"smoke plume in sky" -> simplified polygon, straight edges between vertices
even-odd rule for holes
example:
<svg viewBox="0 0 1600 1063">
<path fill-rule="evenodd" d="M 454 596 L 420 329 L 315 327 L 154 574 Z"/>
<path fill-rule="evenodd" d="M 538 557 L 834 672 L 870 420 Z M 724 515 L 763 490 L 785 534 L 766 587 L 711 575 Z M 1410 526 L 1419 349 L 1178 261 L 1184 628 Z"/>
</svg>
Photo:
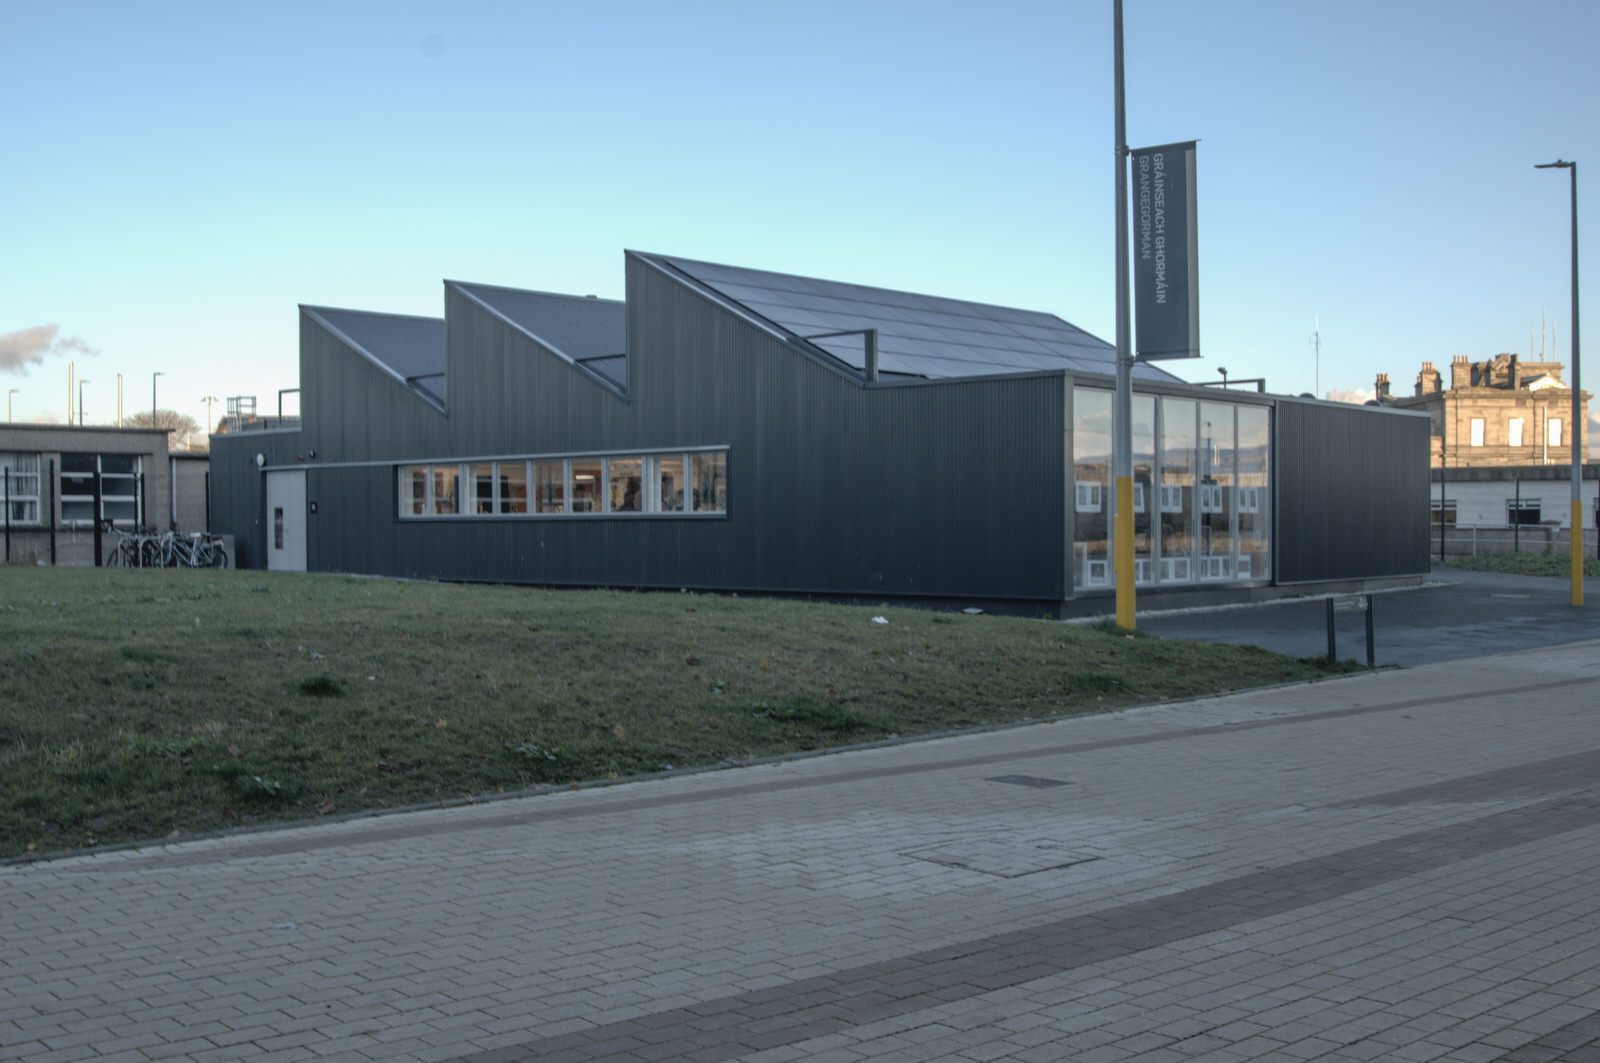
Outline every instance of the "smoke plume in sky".
<svg viewBox="0 0 1600 1063">
<path fill-rule="evenodd" d="M 48 357 L 74 354 L 93 355 L 99 352 L 79 338 L 59 336 L 59 325 L 46 324 L 0 334 L 0 372 L 18 374 L 25 373 L 30 366 L 42 364 Z"/>
</svg>

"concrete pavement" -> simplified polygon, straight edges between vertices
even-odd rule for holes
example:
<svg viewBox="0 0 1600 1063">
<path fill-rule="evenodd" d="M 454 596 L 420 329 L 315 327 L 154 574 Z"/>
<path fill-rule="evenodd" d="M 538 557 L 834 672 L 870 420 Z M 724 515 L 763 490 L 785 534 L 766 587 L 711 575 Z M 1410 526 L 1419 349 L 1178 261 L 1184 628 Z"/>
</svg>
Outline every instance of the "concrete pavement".
<svg viewBox="0 0 1600 1063">
<path fill-rule="evenodd" d="M 982 734 L 622 786 L 0 868 L 0 1059 L 661 1059 L 840 1060 L 1513 1059 L 1600 1058 L 1600 730 L 1600 643 L 1592 642 Z"/>
</svg>

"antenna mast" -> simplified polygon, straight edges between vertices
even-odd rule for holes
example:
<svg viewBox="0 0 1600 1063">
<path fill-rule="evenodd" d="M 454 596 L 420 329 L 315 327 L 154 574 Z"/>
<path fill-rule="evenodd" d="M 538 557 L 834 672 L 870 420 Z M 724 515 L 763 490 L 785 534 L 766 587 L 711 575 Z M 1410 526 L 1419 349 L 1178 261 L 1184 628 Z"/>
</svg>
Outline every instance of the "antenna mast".
<svg viewBox="0 0 1600 1063">
<path fill-rule="evenodd" d="M 1314 331 L 1309 343 L 1314 353 L 1315 359 L 1314 394 L 1317 399 L 1322 398 L 1320 387 L 1320 350 L 1321 346 L 1320 335 L 1320 316 L 1316 315 L 1314 319 Z"/>
</svg>

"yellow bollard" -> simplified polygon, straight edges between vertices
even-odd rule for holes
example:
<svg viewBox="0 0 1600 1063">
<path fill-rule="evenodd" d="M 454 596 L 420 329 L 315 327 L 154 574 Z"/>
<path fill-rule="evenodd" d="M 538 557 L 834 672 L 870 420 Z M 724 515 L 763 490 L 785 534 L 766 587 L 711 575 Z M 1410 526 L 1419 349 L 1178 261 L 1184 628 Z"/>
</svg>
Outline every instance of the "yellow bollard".
<svg viewBox="0 0 1600 1063">
<path fill-rule="evenodd" d="M 1117 477 L 1113 551 L 1115 562 L 1116 584 L 1116 622 L 1118 627 L 1130 631 L 1135 629 L 1135 592 L 1133 482 L 1130 476 Z"/>
</svg>

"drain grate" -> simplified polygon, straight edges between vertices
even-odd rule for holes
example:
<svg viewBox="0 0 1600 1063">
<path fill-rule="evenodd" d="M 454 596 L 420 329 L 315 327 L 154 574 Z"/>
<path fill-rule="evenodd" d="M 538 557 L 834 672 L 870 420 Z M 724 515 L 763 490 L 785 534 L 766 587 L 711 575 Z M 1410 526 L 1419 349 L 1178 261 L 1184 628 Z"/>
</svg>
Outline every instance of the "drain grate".
<svg viewBox="0 0 1600 1063">
<path fill-rule="evenodd" d="M 986 781 L 1037 788 L 1048 788 L 1072 785 L 1066 781 L 1042 777 L 1018 774 L 986 778 Z"/>
</svg>

